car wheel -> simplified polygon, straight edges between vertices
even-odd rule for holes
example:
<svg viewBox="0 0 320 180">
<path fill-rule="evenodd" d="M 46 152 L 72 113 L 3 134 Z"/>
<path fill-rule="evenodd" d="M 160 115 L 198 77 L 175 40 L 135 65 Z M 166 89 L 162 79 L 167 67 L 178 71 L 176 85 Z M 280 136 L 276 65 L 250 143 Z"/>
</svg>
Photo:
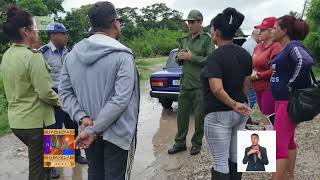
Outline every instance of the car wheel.
<svg viewBox="0 0 320 180">
<path fill-rule="evenodd" d="M 173 100 L 167 99 L 159 99 L 159 101 L 165 110 L 166 109 L 171 109 L 172 107 Z"/>
</svg>

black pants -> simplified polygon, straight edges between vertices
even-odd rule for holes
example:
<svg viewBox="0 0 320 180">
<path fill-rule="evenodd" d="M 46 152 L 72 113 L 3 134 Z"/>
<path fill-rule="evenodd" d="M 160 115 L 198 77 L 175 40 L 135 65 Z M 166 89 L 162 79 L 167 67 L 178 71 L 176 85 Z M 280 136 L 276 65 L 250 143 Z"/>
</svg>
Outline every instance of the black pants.
<svg viewBox="0 0 320 180">
<path fill-rule="evenodd" d="M 77 122 L 73 121 L 67 113 L 61 109 L 55 109 L 55 118 L 56 120 L 55 129 L 62 129 L 64 123 L 65 128 L 68 129 L 75 129 L 75 137 L 77 137 L 78 133 L 78 126 Z M 81 155 L 81 153 L 79 149 L 76 149 L 75 151 L 75 155 L 76 157 L 80 155 Z M 54 88 L 53 89 L 57 94 L 58 92 L 58 90 Z"/>
<path fill-rule="evenodd" d="M 127 169 L 128 151 L 124 150 L 113 144 L 109 142 L 104 140 L 100 137 L 86 150 L 85 150 L 88 163 L 88 180 L 125 180 L 126 172 Z"/>
<path fill-rule="evenodd" d="M 29 180 L 46 180 L 50 179 L 50 175 L 49 171 L 50 170 L 43 167 L 44 156 L 43 137 L 43 130 L 44 128 L 39 128 L 35 129 L 12 129 L 12 130 L 16 137 L 17 137 L 28 147 L 29 169 Z M 46 129 L 50 129 L 54 128 L 54 125 L 46 127 Z"/>
<path fill-rule="evenodd" d="M 71 120 L 71 119 L 67 113 L 60 109 L 56 110 L 55 111 L 55 118 L 56 120 L 55 129 L 62 129 L 64 123 L 65 128 L 68 129 L 74 129 L 75 131 L 75 137 L 77 137 L 78 133 L 78 126 L 77 122 Z M 75 151 L 75 156 L 77 156 L 81 155 L 80 151 L 81 150 L 77 149 Z"/>
</svg>

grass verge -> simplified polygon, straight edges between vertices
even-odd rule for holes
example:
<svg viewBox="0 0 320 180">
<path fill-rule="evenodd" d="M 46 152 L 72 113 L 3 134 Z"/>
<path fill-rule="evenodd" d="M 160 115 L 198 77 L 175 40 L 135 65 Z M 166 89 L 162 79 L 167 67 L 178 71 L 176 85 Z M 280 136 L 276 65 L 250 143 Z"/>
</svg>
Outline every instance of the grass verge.
<svg viewBox="0 0 320 180">
<path fill-rule="evenodd" d="M 163 65 L 166 61 L 167 57 L 156 57 L 156 58 L 138 59 L 137 59 L 136 63 L 140 76 L 140 80 L 149 80 L 149 77 L 152 72 L 152 66 L 161 65 Z"/>
</svg>

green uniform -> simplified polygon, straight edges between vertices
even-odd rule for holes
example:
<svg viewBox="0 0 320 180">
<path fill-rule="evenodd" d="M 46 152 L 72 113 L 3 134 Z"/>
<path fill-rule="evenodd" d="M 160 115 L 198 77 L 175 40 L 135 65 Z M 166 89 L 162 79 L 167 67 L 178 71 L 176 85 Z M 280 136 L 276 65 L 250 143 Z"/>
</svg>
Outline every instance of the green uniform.
<svg viewBox="0 0 320 180">
<path fill-rule="evenodd" d="M 32 50 L 22 45 L 13 44 L 4 54 L 1 66 L 2 75 L 6 97 L 8 101 L 8 116 L 10 127 L 14 129 L 28 129 L 41 128 L 55 124 L 54 110 L 54 106 L 58 105 L 58 96 L 51 88 L 52 84 L 48 68 L 41 53 Z"/>
<path fill-rule="evenodd" d="M 188 132 L 189 122 L 189 118 L 192 111 L 195 116 L 195 132 L 192 139 L 192 146 L 200 148 L 202 145 L 202 140 L 204 133 L 204 120 L 203 99 L 202 84 L 200 80 L 200 73 L 202 69 L 206 63 L 208 55 L 213 51 L 214 47 L 211 39 L 209 35 L 201 32 L 198 36 L 193 39 L 190 34 L 182 39 L 179 46 L 179 51 L 184 51 L 188 49 L 192 52 L 192 56 L 191 61 L 185 60 L 176 59 L 179 65 L 183 65 L 180 86 L 180 93 L 178 99 L 178 110 L 177 119 L 178 131 L 175 140 L 177 146 L 185 146 L 186 142 L 186 137 Z"/>
</svg>

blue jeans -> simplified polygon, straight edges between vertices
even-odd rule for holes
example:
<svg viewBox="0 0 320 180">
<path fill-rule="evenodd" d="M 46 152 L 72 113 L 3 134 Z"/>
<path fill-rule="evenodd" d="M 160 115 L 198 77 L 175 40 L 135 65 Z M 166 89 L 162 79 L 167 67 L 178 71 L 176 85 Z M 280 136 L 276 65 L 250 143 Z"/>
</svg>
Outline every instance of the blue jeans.
<svg viewBox="0 0 320 180">
<path fill-rule="evenodd" d="M 128 155 L 129 151 L 124 150 L 113 144 L 109 142 L 102 139 L 102 137 L 98 137 L 96 141 L 91 144 L 89 148 L 85 150 L 88 164 L 88 180 L 124 180 L 126 179 Z"/>
<path fill-rule="evenodd" d="M 237 130 L 244 130 L 248 117 L 242 115 L 234 111 L 222 111 L 220 112 L 215 112 L 207 114 L 205 118 L 205 133 L 210 150 L 212 154 L 214 163 L 213 168 L 214 170 L 225 174 L 229 174 L 229 165 L 228 158 L 232 163 L 237 163 Z"/>
</svg>

